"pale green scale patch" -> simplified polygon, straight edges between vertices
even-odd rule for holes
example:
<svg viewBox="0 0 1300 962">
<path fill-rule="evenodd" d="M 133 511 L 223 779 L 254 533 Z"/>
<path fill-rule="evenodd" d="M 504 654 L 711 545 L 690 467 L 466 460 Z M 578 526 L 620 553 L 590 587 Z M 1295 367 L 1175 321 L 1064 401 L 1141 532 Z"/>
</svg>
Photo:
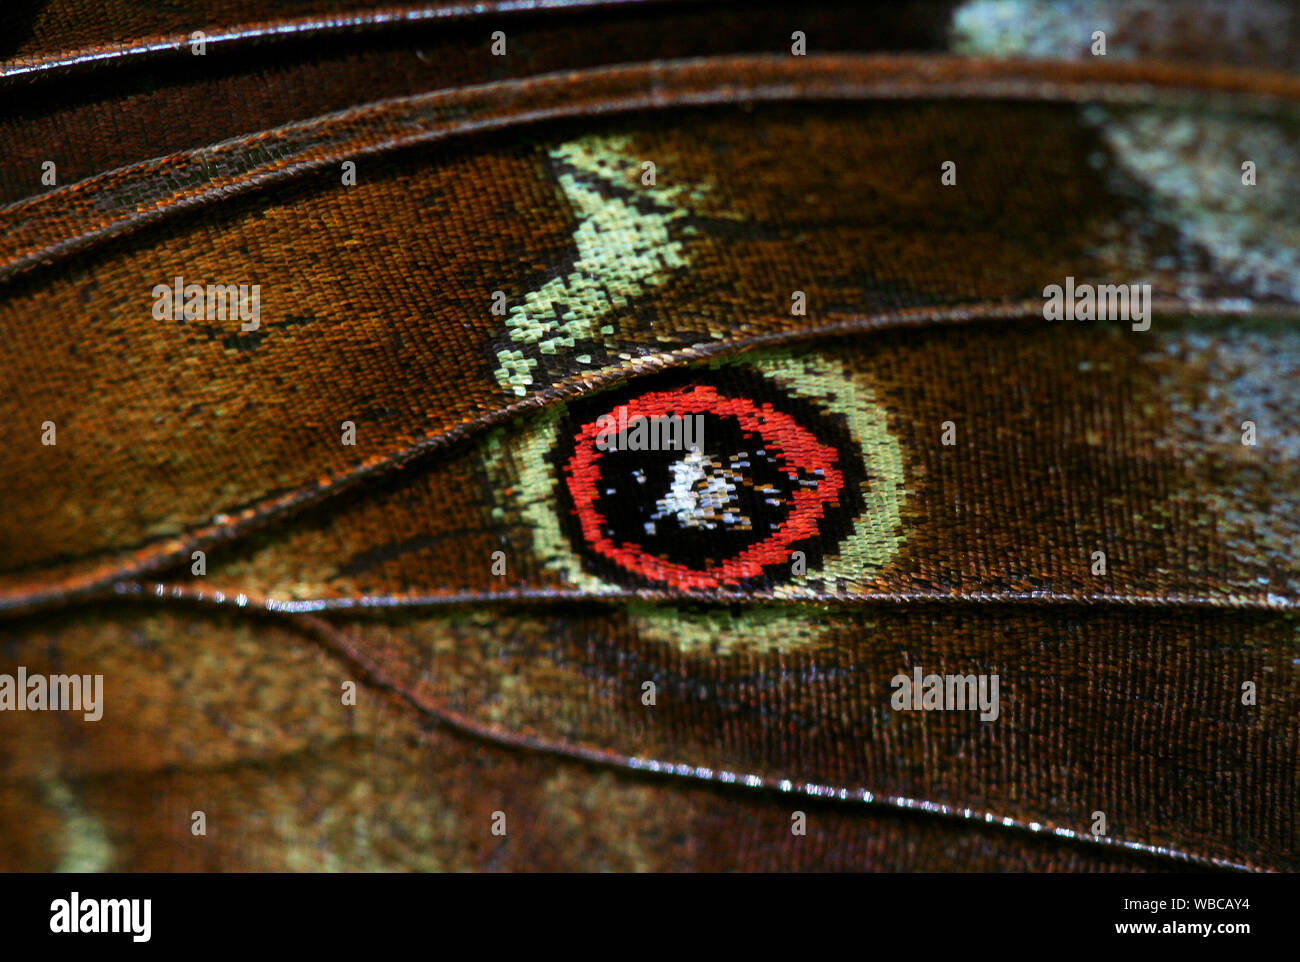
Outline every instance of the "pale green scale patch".
<svg viewBox="0 0 1300 962">
<path fill-rule="evenodd" d="M 826 626 L 810 614 L 806 606 L 784 607 L 757 605 L 742 611 L 733 611 L 728 608 L 694 610 L 642 602 L 631 602 L 627 608 L 628 620 L 640 636 L 674 646 L 685 654 L 716 655 L 726 656 L 738 652 L 760 655 L 812 648 L 826 635 Z"/>
<path fill-rule="evenodd" d="M 1112 40 L 1107 55 L 1122 59 L 1134 59 L 1133 45 L 1115 28 L 1114 15 L 1122 5 L 1109 0 L 1058 0 L 1049 4 L 1038 0 L 970 0 L 953 10 L 950 26 L 952 50 L 962 55 L 1001 58 L 1068 59 L 1080 60 L 1091 56 L 1090 44 L 1093 31 L 1102 30 Z"/>
<path fill-rule="evenodd" d="M 1091 104 L 1081 115 L 1104 138 L 1120 168 L 1146 190 L 1150 208 L 1130 216 L 1153 219 L 1177 230 L 1185 242 L 1177 292 L 1178 296 L 1193 300 L 1204 296 L 1203 288 L 1225 277 L 1245 287 L 1250 297 L 1300 298 L 1300 129 L 1269 117 L 1191 112 L 1172 108 L 1111 108 Z M 1140 224 L 1124 224 L 1126 243 L 1144 236 Z M 1207 275 L 1195 254 L 1201 250 L 1210 257 L 1214 269 Z M 1242 163 L 1254 164 L 1254 183 L 1247 183 Z M 1151 253 L 1141 251 L 1136 258 L 1150 261 Z"/>
<path fill-rule="evenodd" d="M 109 870 L 114 856 L 113 847 L 106 826 L 98 816 L 84 809 L 68 784 L 61 778 L 55 776 L 43 780 L 41 785 L 45 799 L 63 818 L 60 860 L 53 871 L 61 873 L 99 873 Z"/>
<path fill-rule="evenodd" d="M 592 364 L 591 347 L 601 347 L 615 330 L 605 319 L 653 287 L 663 285 L 675 270 L 688 266 L 687 247 L 670 234 L 669 225 L 687 215 L 686 202 L 708 188 L 684 185 L 644 188 L 644 196 L 660 209 L 648 212 L 638 209 L 631 197 L 607 196 L 610 187 L 628 193 L 639 165 L 628 137 L 616 135 L 592 135 L 552 148 L 549 156 L 573 170 L 561 174 L 558 181 L 578 221 L 574 236 L 577 254 L 571 273 L 550 279 L 509 311 L 506 320 L 506 334 L 517 347 L 498 351 L 497 383 L 518 396 L 525 396 L 533 383 L 540 356 L 571 357 L 580 364 Z"/>
</svg>

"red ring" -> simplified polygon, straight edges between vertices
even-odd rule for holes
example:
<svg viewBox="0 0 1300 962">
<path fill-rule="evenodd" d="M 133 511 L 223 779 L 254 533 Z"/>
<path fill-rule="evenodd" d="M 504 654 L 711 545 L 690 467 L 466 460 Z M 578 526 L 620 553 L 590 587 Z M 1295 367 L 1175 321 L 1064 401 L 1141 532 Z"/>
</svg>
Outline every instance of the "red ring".
<svg viewBox="0 0 1300 962">
<path fill-rule="evenodd" d="M 697 385 L 687 388 L 646 394 L 610 410 L 609 415 L 628 424 L 638 417 L 659 417 L 703 413 L 734 417 L 744 429 L 762 435 L 784 468 L 809 474 L 823 472 L 815 489 L 803 488 L 795 492 L 790 513 L 780 527 L 763 541 L 753 544 L 734 557 L 702 571 L 656 557 L 631 542 L 616 546 L 602 531 L 607 520 L 595 509 L 602 481 L 599 461 L 604 453 L 594 444 L 602 429 L 600 418 L 583 426 L 575 438 L 575 452 L 564 469 L 584 538 L 597 553 L 648 579 L 666 583 L 678 589 L 708 589 L 737 584 L 760 575 L 765 567 L 787 561 L 791 544 L 816 536 L 825 506 L 834 502 L 844 484 L 841 473 L 833 466 L 837 456 L 835 448 L 823 444 L 791 417 L 766 403 L 756 404 L 749 399 L 720 396 L 710 385 Z"/>
</svg>

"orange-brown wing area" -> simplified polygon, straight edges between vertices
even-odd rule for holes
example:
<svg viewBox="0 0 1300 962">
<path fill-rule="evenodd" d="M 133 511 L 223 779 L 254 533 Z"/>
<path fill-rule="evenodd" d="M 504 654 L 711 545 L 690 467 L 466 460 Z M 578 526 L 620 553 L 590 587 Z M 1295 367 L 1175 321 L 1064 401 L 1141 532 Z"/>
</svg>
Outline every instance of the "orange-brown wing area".
<svg viewBox="0 0 1300 962">
<path fill-rule="evenodd" d="M 1115 63 L 1000 60 L 970 15 L 936 4 L 933 24 L 892 21 L 894 51 L 936 47 L 978 57 L 843 54 L 800 57 L 687 47 L 656 63 L 584 62 L 562 75 L 563 50 L 538 41 L 528 62 L 436 86 L 407 75 L 369 97 L 302 91 L 302 77 L 350 75 L 327 59 L 283 62 L 291 97 L 271 129 L 243 125 L 257 110 L 77 151 L 77 181 L 29 195 L 7 179 L 1 252 L 0 674 L 102 676 L 101 718 L 61 711 L 0 711 L 0 868 L 23 870 L 955 869 L 1297 869 L 1297 406 L 1296 88 L 1287 54 L 1267 41 L 1171 31 L 1157 51 L 1124 45 Z M 596 449 L 598 417 L 632 409 L 700 418 L 698 450 Z M 11 63 L 72 82 L 82 67 L 54 65 L 53 51 L 95 46 L 49 19 Z M 190 83 L 111 95 L 136 111 L 233 89 L 205 64 Z M 1109 290 L 1123 318 L 1049 317 L 1050 286 Z M 927 675 L 972 680 L 968 710 L 931 711 L 898 696 Z M 58 111 L 49 105 L 7 122 L 32 133 Z M 1243 44 L 1272 72 L 1246 72 Z"/>
</svg>

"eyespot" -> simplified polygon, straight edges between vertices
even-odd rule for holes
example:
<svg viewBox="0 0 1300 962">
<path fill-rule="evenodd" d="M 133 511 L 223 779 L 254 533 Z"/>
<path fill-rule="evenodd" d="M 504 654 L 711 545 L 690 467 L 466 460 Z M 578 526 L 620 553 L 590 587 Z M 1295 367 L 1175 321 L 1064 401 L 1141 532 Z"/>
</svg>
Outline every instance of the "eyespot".
<svg viewBox="0 0 1300 962">
<path fill-rule="evenodd" d="M 862 583 L 892 559 L 902 542 L 903 461 L 887 415 L 866 379 L 824 354 L 791 355 L 771 353 L 647 378 L 549 410 L 530 427 L 508 439 L 502 431 L 489 443 L 489 468 L 505 496 L 499 509 L 524 521 L 534 534 L 534 550 L 577 588 L 597 592 L 646 587 L 675 591 L 770 591 L 778 595 L 842 590 L 847 582 Z"/>
</svg>

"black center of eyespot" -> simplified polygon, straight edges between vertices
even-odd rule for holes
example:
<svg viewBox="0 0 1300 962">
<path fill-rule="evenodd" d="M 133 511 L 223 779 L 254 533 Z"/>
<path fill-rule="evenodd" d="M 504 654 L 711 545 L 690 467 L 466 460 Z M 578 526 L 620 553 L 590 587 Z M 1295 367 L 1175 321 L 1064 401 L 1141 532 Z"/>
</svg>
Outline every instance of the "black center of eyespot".
<svg viewBox="0 0 1300 962">
<path fill-rule="evenodd" d="M 710 567 L 775 534 L 789 514 L 793 493 L 802 484 L 816 484 L 816 478 L 801 478 L 757 432 L 746 431 L 735 418 L 702 413 L 697 423 L 702 444 L 689 450 L 611 451 L 602 457 L 601 484 L 595 505 L 606 522 L 606 535 L 616 544 L 634 543 L 656 556 L 686 566 Z"/>
</svg>

